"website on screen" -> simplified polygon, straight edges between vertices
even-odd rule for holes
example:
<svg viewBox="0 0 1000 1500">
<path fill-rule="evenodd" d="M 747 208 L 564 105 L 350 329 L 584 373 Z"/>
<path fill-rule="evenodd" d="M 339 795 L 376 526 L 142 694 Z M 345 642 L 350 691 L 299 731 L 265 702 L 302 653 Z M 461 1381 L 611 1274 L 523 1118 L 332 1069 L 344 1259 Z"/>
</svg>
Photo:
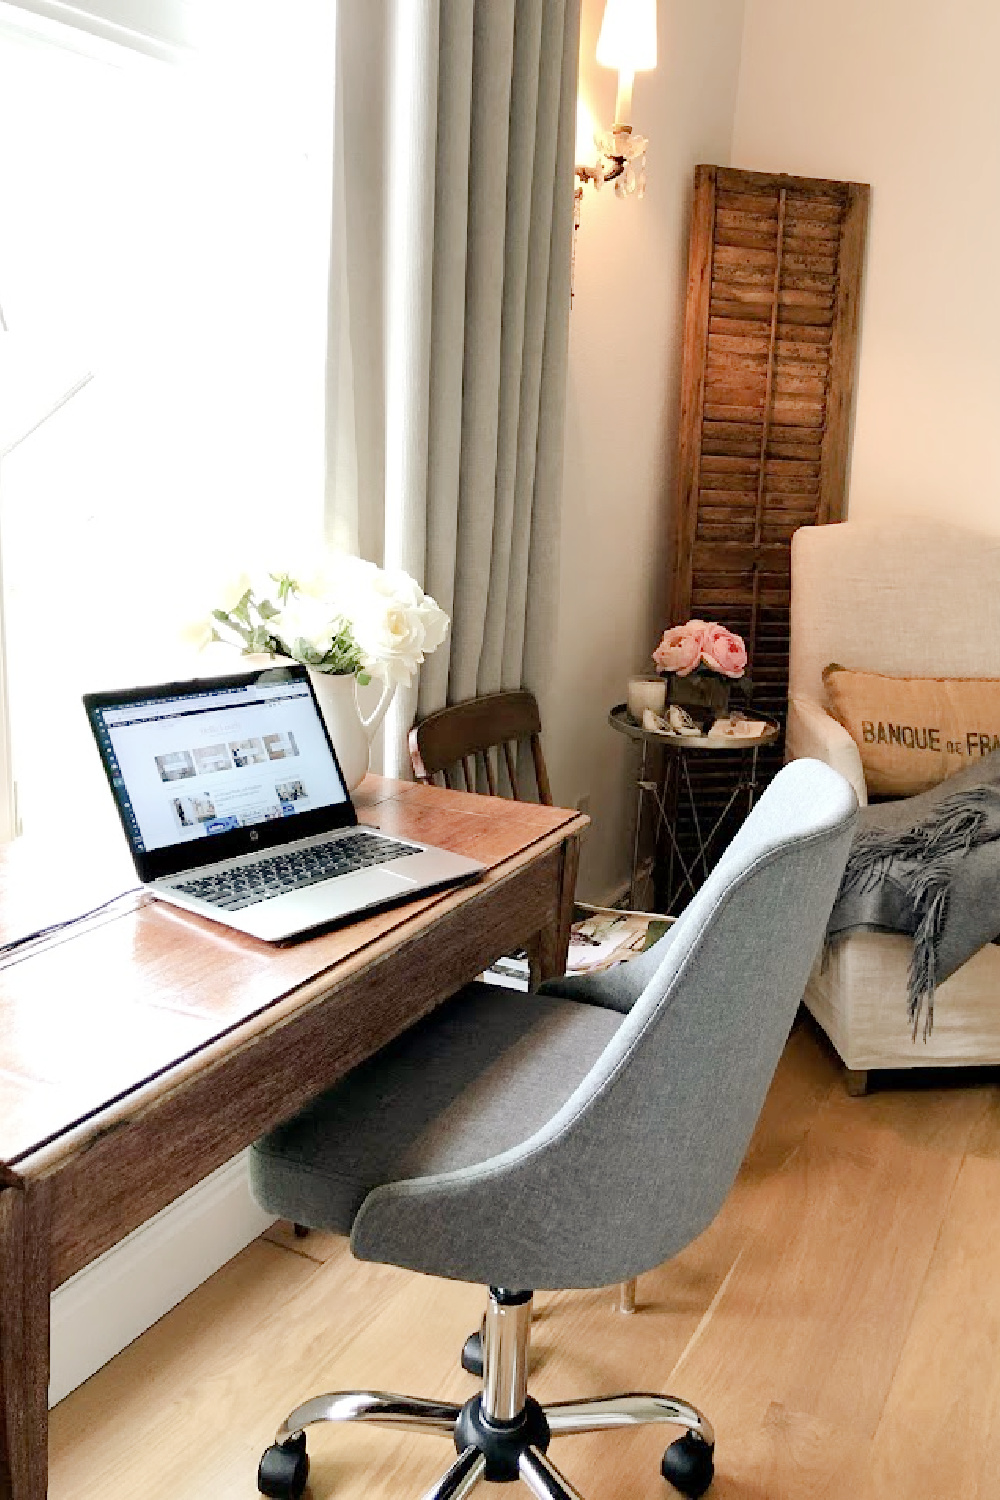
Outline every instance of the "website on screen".
<svg viewBox="0 0 1000 1500">
<path fill-rule="evenodd" d="M 137 849 L 149 851 L 341 803 L 348 799 L 309 688 L 304 683 L 250 684 L 97 710 L 95 725 L 116 792 Z"/>
</svg>

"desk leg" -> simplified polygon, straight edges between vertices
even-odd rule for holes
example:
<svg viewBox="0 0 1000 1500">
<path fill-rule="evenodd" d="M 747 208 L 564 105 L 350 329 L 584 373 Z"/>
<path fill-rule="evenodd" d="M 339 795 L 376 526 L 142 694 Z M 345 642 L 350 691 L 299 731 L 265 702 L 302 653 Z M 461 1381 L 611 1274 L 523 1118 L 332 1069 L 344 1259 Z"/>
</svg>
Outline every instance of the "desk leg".
<svg viewBox="0 0 1000 1500">
<path fill-rule="evenodd" d="M 558 904 L 555 924 L 540 935 L 538 946 L 538 961 L 541 981 L 560 977 L 565 973 L 567 960 L 579 858 L 579 837 L 567 838 L 562 847 Z"/>
<path fill-rule="evenodd" d="M 48 1432 L 50 1191 L 47 1183 L 0 1189 L 0 1418 L 0 1500 L 44 1500 L 47 1492 Z"/>
</svg>

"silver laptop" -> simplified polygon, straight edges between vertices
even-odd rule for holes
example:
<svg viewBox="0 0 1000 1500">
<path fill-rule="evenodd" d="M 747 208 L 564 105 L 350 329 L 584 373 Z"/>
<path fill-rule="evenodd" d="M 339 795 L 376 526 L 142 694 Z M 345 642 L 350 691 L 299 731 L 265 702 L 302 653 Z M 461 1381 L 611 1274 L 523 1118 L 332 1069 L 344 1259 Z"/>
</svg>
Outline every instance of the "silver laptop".
<svg viewBox="0 0 1000 1500">
<path fill-rule="evenodd" d="M 84 702 L 140 879 L 158 898 L 267 941 L 277 942 L 434 889 L 474 879 L 486 868 L 476 861 L 408 839 L 391 838 L 359 823 L 305 668 L 292 665 L 210 679 L 86 695 Z"/>
</svg>

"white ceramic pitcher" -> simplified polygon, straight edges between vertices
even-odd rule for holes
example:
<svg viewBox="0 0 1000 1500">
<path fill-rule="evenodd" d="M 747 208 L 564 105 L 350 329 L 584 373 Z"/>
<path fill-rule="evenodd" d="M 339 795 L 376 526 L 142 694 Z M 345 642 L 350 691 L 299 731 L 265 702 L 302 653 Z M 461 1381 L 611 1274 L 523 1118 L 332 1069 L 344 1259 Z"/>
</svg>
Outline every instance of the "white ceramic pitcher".
<svg viewBox="0 0 1000 1500">
<path fill-rule="evenodd" d="M 355 677 L 351 674 L 329 674 L 309 669 L 309 675 L 340 764 L 348 789 L 353 792 L 368 772 L 371 742 L 386 713 L 395 691 L 395 684 L 386 684 L 373 711 L 367 718 L 363 717 L 357 699 Z"/>
</svg>

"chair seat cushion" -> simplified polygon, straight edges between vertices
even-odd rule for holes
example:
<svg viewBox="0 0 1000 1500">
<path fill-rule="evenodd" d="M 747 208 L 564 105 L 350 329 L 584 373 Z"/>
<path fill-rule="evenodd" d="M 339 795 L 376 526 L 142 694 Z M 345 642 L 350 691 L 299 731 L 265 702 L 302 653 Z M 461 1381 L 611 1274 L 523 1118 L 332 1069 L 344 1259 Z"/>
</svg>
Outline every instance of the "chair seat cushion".
<svg viewBox="0 0 1000 1500">
<path fill-rule="evenodd" d="M 475 982 L 256 1144 L 249 1155 L 253 1194 L 267 1210 L 295 1222 L 347 1234 L 364 1199 L 377 1185 L 467 1167 L 521 1144 L 556 1113 L 598 1059 L 621 1022 L 621 1014 L 595 1005 L 530 995 Z"/>
</svg>

